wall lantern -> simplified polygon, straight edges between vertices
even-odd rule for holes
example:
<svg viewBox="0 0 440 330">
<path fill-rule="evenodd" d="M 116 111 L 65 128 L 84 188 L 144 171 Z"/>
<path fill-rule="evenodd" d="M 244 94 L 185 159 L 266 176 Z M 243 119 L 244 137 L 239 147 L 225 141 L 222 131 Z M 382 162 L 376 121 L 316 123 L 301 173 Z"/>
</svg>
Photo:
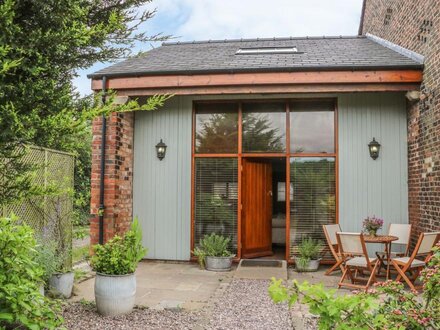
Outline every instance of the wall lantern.
<svg viewBox="0 0 440 330">
<path fill-rule="evenodd" d="M 368 144 L 370 155 L 370 157 L 374 160 L 376 160 L 379 156 L 380 147 L 381 147 L 380 143 L 375 140 L 375 138 L 373 138 L 373 140 Z"/>
<path fill-rule="evenodd" d="M 156 151 L 158 159 L 161 160 L 165 157 L 167 146 L 161 139 L 159 143 L 156 146 Z"/>
</svg>

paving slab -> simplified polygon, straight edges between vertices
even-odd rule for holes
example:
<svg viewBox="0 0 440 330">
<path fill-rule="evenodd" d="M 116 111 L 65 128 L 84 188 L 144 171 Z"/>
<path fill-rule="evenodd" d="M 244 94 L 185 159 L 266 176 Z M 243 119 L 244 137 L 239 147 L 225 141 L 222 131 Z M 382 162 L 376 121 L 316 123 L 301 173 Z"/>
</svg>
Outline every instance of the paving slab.
<svg viewBox="0 0 440 330">
<path fill-rule="evenodd" d="M 231 278 L 232 278 L 234 271 L 223 273 L 200 270 L 197 264 L 191 263 L 178 263 L 153 261 L 146 261 L 140 263 L 136 272 L 137 285 L 136 300 L 136 304 L 159 310 L 180 308 L 192 310 L 200 309 L 205 306 L 221 284 Z M 83 299 L 89 301 L 94 301 L 94 283 L 95 279 L 92 278 L 75 285 L 75 296 L 70 300 L 77 301 Z"/>
</svg>

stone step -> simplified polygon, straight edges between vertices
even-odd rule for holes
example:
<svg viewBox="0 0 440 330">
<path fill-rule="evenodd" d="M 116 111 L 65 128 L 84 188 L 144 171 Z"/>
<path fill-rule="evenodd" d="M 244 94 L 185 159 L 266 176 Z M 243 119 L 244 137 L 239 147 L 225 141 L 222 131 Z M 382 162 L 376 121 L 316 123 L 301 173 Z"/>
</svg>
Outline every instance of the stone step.
<svg viewBox="0 0 440 330">
<path fill-rule="evenodd" d="M 234 278 L 251 279 L 255 279 L 270 280 L 273 276 L 277 279 L 287 279 L 287 262 L 284 260 L 276 260 L 254 259 L 242 259 L 239 264 L 234 274 Z"/>
</svg>

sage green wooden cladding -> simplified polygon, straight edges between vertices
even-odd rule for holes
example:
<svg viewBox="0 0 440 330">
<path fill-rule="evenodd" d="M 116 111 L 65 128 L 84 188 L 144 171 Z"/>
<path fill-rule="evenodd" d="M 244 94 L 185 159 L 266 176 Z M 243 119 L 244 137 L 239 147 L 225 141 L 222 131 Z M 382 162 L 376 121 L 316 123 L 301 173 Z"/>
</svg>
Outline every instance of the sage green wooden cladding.
<svg viewBox="0 0 440 330">
<path fill-rule="evenodd" d="M 405 98 L 403 93 L 351 93 L 335 95 L 282 95 L 270 96 L 266 98 L 325 97 L 336 97 L 338 106 L 338 154 L 339 222 L 344 231 L 362 231 L 362 220 L 370 214 L 385 218 L 383 233 L 389 223 L 408 223 L 407 144 L 407 120 Z M 191 247 L 191 155 L 192 133 L 192 109 L 194 99 L 223 99 L 265 98 L 261 96 L 224 96 L 201 97 L 181 96 L 170 99 L 163 108 L 153 112 L 138 112 L 135 117 L 133 212 L 139 218 L 143 231 L 143 243 L 149 250 L 147 257 L 153 259 L 189 260 Z M 379 158 L 375 160 L 370 158 L 368 144 L 374 137 L 382 144 Z M 168 146 L 165 158 L 161 162 L 156 156 L 155 145 L 162 139 Z"/>
<path fill-rule="evenodd" d="M 148 112 L 138 112 L 135 116 L 134 153 L 133 215 L 139 218 L 143 232 L 143 245 L 149 249 L 147 257 L 153 259 L 188 260 L 190 256 L 191 205 L 191 145 L 192 105 L 191 100 L 180 97 L 173 97 L 159 110 Z M 162 139 L 168 145 L 165 158 L 161 161 L 156 157 L 155 145 Z"/>
<path fill-rule="evenodd" d="M 405 99 L 404 95 L 400 93 L 374 93 L 370 94 L 345 94 L 338 97 L 339 135 L 339 221 L 344 231 L 360 231 L 362 219 L 369 215 L 375 215 L 385 220 L 384 227 L 380 233 L 385 233 L 389 223 L 408 223 L 408 198 L 407 139 L 407 121 Z M 380 154 L 378 160 L 374 160 L 369 156 L 368 144 L 374 137 L 381 145 Z"/>
</svg>

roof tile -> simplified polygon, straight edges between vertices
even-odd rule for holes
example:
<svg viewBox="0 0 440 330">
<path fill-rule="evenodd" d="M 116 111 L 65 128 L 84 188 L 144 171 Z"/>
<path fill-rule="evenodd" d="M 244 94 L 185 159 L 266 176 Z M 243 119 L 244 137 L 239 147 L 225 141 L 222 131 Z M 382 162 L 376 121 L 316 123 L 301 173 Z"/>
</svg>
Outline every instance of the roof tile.
<svg viewBox="0 0 440 330">
<path fill-rule="evenodd" d="M 333 70 L 346 69 L 350 70 L 371 69 L 422 68 L 422 64 L 393 50 L 361 36 L 353 37 L 320 37 L 238 40 L 227 40 L 217 41 L 164 43 L 161 47 L 153 49 L 138 57 L 131 58 L 98 71 L 89 76 L 95 78 L 105 76 L 121 76 L 171 74 L 183 74 L 235 72 L 289 71 L 318 70 Z M 256 54 L 236 55 L 237 50 L 241 48 L 258 48 L 260 47 L 296 47 L 299 53 Z"/>
</svg>

